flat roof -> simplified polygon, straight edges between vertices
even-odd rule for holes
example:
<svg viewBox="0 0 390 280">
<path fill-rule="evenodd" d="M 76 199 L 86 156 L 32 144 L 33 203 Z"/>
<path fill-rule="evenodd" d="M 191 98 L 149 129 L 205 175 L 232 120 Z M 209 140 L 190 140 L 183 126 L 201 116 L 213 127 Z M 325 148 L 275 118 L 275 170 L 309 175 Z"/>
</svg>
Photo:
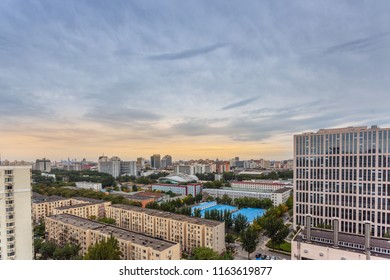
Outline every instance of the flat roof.
<svg viewBox="0 0 390 280">
<path fill-rule="evenodd" d="M 275 192 L 272 190 L 258 190 L 242 188 L 233 188 L 223 187 L 225 188 L 215 189 L 205 189 L 202 191 L 207 192 L 208 190 L 223 191 L 238 192 L 246 192 L 250 193 L 265 194 L 269 194 Z"/>
<path fill-rule="evenodd" d="M 70 198 L 66 198 L 59 196 L 53 195 L 55 196 L 49 196 L 38 194 L 40 193 L 33 192 L 33 194 L 32 199 L 34 203 L 51 202 L 59 201 L 64 200 L 70 200 Z"/>
<path fill-rule="evenodd" d="M 83 203 L 79 204 L 66 206 L 58 207 L 55 209 L 62 210 L 70 209 L 74 208 L 78 208 L 86 206 L 101 204 L 99 203 Z"/>
<path fill-rule="evenodd" d="M 286 187 L 284 188 L 278 189 L 273 192 L 275 193 L 284 193 L 292 190 L 292 187 Z"/>
<path fill-rule="evenodd" d="M 145 213 L 150 215 L 164 218 L 168 218 L 179 221 L 186 221 L 195 224 L 203 225 L 208 226 L 216 226 L 221 224 L 225 222 L 223 222 L 210 220 L 201 219 L 203 218 L 191 217 L 187 216 L 173 213 L 159 210 L 144 208 L 139 207 L 135 206 L 131 206 L 125 205 L 115 204 L 110 207 L 133 211 L 141 213 Z"/>
<path fill-rule="evenodd" d="M 339 232 L 338 234 L 339 242 L 346 242 L 358 244 L 365 245 L 365 236 L 363 235 L 352 234 Z M 333 242 L 333 234 L 334 234 L 333 230 L 317 228 L 311 228 L 311 236 L 314 237 L 322 238 L 330 240 Z M 379 248 L 390 249 L 390 238 L 379 238 L 370 236 L 370 246 Z M 294 241 L 302 242 L 307 243 L 306 236 L 306 229 L 303 229 L 294 239 Z M 366 253 L 361 249 L 348 247 L 339 245 L 339 248 L 348 250 L 349 251 L 353 251 L 359 253 Z M 328 247 L 332 247 L 333 243 L 329 244 L 311 240 L 311 243 L 321 246 Z M 371 250 L 370 252 L 372 256 L 373 255 L 388 258 L 390 259 L 390 255 L 388 255 L 377 252 Z"/>
<path fill-rule="evenodd" d="M 87 230 L 88 229 L 97 229 L 103 226 L 104 224 L 96 221 L 90 220 L 76 216 L 64 213 L 63 214 L 53 215 L 46 217 L 46 219 L 50 219 L 75 226 L 75 227 L 79 227 Z"/>
<path fill-rule="evenodd" d="M 68 224 L 88 230 L 95 230 L 107 235 L 111 235 L 118 239 L 129 241 L 133 243 L 152 248 L 155 250 L 161 251 L 165 250 L 170 247 L 171 247 L 177 244 L 175 243 L 148 236 L 128 230 L 91 220 L 68 214 L 61 214 L 57 215 L 53 215 L 48 217 L 47 218 L 62 222 L 63 223 Z"/>
<path fill-rule="evenodd" d="M 79 200 L 92 203 L 102 203 L 107 202 L 107 201 L 96 199 L 85 197 L 72 197 L 72 199 Z"/>
<path fill-rule="evenodd" d="M 231 182 L 231 184 L 248 184 L 263 185 L 280 186 L 285 186 L 287 185 L 282 183 L 268 182 L 256 182 L 240 181 L 233 181 L 235 182 Z"/>
</svg>

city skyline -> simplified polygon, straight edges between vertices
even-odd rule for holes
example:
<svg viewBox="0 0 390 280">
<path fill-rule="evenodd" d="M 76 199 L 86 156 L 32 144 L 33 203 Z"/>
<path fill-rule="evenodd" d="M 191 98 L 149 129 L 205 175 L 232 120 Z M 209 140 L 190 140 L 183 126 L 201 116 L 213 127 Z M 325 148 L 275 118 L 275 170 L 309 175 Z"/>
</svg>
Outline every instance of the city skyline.
<svg viewBox="0 0 390 280">
<path fill-rule="evenodd" d="M 390 3 L 383 1 L 372 3 L 357 1 L 352 3 L 300 1 L 280 4 L 274 1 L 248 2 L 201 1 L 191 2 L 119 1 L 114 4 L 104 1 L 1 1 L 0 6 L 0 95 L 1 133 L 0 142 L 2 159 L 33 160 L 44 157 L 54 160 L 63 158 L 96 159 L 100 154 L 117 155 L 124 159 L 161 154 L 170 154 L 174 159 L 207 158 L 229 159 L 238 155 L 243 158 L 288 159 L 293 157 L 293 135 L 305 131 L 316 131 L 320 128 L 329 128 L 377 124 L 381 127 L 390 127 L 390 119 L 387 108 L 390 80 L 385 74 L 389 72 L 390 18 L 387 12 Z"/>
</svg>

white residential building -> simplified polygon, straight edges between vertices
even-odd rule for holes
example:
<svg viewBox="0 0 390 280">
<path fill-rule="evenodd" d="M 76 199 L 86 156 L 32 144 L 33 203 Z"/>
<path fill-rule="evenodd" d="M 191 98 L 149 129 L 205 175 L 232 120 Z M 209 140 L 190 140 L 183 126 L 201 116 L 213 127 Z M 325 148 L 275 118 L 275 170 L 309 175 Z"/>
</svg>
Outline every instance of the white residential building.
<svg viewBox="0 0 390 280">
<path fill-rule="evenodd" d="M 85 182 L 77 182 L 75 183 L 77 188 L 93 190 L 97 191 L 101 191 L 102 189 L 102 185 L 101 183 L 89 182 L 83 181 Z"/>
<path fill-rule="evenodd" d="M 33 240 L 32 217 L 32 203 L 31 199 L 32 195 L 31 188 L 31 166 L 0 166 L 0 260 L 33 260 Z"/>
</svg>

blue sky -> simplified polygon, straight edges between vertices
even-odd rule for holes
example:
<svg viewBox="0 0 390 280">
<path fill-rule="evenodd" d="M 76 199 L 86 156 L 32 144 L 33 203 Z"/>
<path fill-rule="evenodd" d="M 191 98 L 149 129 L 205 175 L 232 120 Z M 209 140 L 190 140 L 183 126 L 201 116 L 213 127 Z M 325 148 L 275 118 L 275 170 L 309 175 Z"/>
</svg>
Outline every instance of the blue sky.
<svg viewBox="0 0 390 280">
<path fill-rule="evenodd" d="M 282 159 L 292 157 L 292 134 L 307 131 L 315 131 L 321 128 L 376 124 L 385 127 L 390 125 L 388 105 L 390 100 L 390 1 L 270 1 L 28 1 L 2 0 L 0 4 L 0 109 L 1 153 L 10 159 L 33 159 L 44 156 L 56 159 L 71 157 L 95 159 L 103 153 L 129 159 L 156 153 L 171 154 L 177 159 L 229 157 Z"/>
</svg>

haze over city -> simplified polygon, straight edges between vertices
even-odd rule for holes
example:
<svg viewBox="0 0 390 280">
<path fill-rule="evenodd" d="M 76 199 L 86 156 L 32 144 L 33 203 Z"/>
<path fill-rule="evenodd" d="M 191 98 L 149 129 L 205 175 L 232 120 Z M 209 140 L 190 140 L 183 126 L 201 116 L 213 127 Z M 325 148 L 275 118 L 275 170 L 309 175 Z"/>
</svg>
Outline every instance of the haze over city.
<svg viewBox="0 0 390 280">
<path fill-rule="evenodd" d="M 96 160 L 100 154 L 115 155 L 130 159 L 155 154 L 170 154 L 176 159 L 205 158 L 254 158 L 285 159 L 292 158 L 292 134 L 307 131 L 316 131 L 321 128 L 368 125 L 375 124 L 385 127 L 390 125 L 388 110 L 389 96 L 390 21 L 388 14 L 390 1 L 331 1 L 333 5 L 310 1 L 279 2 L 271 1 L 163 1 L 17 1 L 13 0 L 0 2 L 0 145 L 3 158 L 33 160 L 44 156 L 56 160 L 67 158 L 86 158 Z"/>
</svg>

